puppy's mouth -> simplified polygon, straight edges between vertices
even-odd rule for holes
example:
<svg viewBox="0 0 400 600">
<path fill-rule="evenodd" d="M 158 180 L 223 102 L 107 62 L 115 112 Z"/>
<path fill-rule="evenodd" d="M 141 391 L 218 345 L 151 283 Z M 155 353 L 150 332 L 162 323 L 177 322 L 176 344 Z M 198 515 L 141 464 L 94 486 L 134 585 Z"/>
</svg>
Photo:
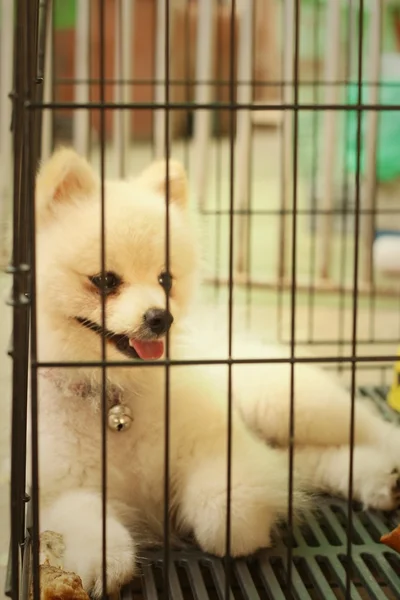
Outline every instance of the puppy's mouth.
<svg viewBox="0 0 400 600">
<path fill-rule="evenodd" d="M 128 358 L 133 359 L 152 360 L 156 360 L 162 357 L 164 350 L 164 341 L 159 339 L 153 340 L 147 340 L 132 338 L 122 334 L 118 334 L 107 329 L 90 320 L 79 317 L 74 317 L 78 323 L 101 336 L 104 336 L 107 341 L 115 346 L 118 351 Z"/>
</svg>

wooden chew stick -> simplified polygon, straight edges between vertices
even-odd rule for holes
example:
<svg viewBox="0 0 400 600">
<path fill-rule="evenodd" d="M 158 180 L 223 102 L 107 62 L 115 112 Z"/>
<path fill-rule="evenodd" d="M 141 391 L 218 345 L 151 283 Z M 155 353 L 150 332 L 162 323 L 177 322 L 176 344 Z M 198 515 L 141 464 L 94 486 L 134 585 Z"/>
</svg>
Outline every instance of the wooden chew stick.
<svg viewBox="0 0 400 600">
<path fill-rule="evenodd" d="M 398 525 L 393 531 L 387 534 L 384 534 L 380 539 L 381 542 L 394 550 L 400 553 L 400 525 Z"/>
<path fill-rule="evenodd" d="M 61 534 L 50 531 L 44 531 L 40 537 L 40 554 L 39 558 L 40 566 L 40 600 L 89 600 L 88 594 L 84 591 L 80 577 L 74 573 L 68 572 L 63 569 L 62 561 L 65 548 Z M 29 600 L 33 600 L 33 587 L 31 581 Z"/>
</svg>

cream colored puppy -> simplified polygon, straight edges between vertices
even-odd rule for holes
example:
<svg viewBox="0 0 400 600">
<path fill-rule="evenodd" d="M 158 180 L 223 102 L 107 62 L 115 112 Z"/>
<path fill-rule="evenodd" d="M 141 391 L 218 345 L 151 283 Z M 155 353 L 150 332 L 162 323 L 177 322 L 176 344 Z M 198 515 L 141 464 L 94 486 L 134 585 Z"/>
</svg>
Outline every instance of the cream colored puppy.
<svg viewBox="0 0 400 600">
<path fill-rule="evenodd" d="M 122 432 L 107 429 L 107 588 L 111 593 L 133 576 L 138 545 L 162 541 L 164 509 L 165 366 L 143 364 L 143 359 L 155 361 L 165 356 L 165 336 L 170 331 L 170 354 L 173 359 L 224 358 L 227 350 L 216 333 L 203 344 L 201 332 L 191 331 L 199 324 L 190 309 L 198 275 L 199 260 L 195 236 L 188 217 L 186 176 L 181 166 L 171 160 L 169 185 L 170 269 L 166 272 L 165 251 L 166 198 L 165 163 L 156 163 L 133 181 L 107 181 L 105 185 L 105 277 L 101 276 L 101 188 L 99 179 L 85 159 L 68 149 L 58 150 L 38 174 L 36 195 L 38 352 L 40 361 L 89 362 L 87 366 L 39 370 L 39 406 L 40 526 L 63 534 L 66 546 L 65 568 L 77 572 L 97 597 L 102 591 L 101 414 L 101 370 L 92 364 L 102 358 L 102 334 L 106 335 L 105 358 L 121 364 L 107 368 L 107 408 L 120 404 L 132 417 L 130 428 Z M 226 548 L 227 475 L 227 366 L 181 365 L 169 369 L 170 489 L 169 510 L 172 535 L 177 539 L 192 534 L 203 550 L 223 556 Z M 231 476 L 231 553 L 236 556 L 249 554 L 270 544 L 271 529 L 288 511 L 288 430 L 290 373 L 288 365 L 242 365 L 233 367 L 232 465 Z M 296 461 L 294 508 L 296 514 L 307 505 L 304 488 L 347 494 L 349 451 L 349 396 L 321 371 L 307 366 L 296 367 Z M 399 432 L 359 405 L 357 413 L 354 483 L 356 497 L 367 505 L 390 509 L 398 503 Z M 281 350 L 239 345 L 243 356 L 277 356 Z M 101 295 L 105 295 L 105 323 L 102 319 Z"/>
</svg>

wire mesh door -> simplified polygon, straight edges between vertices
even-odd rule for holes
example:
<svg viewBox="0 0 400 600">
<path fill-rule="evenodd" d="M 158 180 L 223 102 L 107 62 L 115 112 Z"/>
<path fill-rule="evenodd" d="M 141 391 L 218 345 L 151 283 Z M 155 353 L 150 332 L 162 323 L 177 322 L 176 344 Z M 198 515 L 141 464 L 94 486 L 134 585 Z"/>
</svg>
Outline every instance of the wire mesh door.
<svg viewBox="0 0 400 600">
<path fill-rule="evenodd" d="M 1 108 L 4 154 L 13 165 L 11 304 L 13 308 L 12 377 L 11 536 L 8 594 L 12 598 L 44 596 L 59 576 L 73 597 L 105 596 L 125 584 L 121 596 L 221 598 L 397 598 L 400 581 L 399 555 L 379 543 L 381 536 L 397 526 L 400 479 L 395 462 L 379 478 L 383 495 L 360 493 L 361 467 L 379 450 L 358 429 L 368 399 L 380 412 L 386 455 L 399 446 L 398 417 L 385 401 L 399 337 L 398 285 L 395 272 L 378 273 L 373 259 L 379 218 L 397 219 L 398 205 L 380 207 L 379 192 L 387 189 L 379 177 L 380 132 L 385 112 L 391 111 L 394 127 L 400 103 L 383 100 L 378 91 L 397 86 L 381 82 L 384 2 L 356 0 L 302 3 L 298 0 L 207 1 L 76 0 L 68 9 L 66 0 L 16 0 L 14 13 L 2 4 L 1 76 L 8 74 L 6 27 L 14 32 L 12 111 L 12 153 L 5 140 L 8 112 Z M 334 412 L 336 392 L 347 407 L 342 420 L 327 428 L 327 438 L 343 427 L 342 442 L 308 441 L 298 424 L 299 382 L 321 377 L 311 370 L 320 366 L 341 371 L 349 390 L 338 389 L 326 380 L 317 395 L 332 397 L 324 423 Z M 283 483 L 282 520 L 270 549 L 260 517 L 237 542 L 238 445 L 244 437 L 252 451 L 240 478 L 252 477 L 265 493 Z M 198 218 L 206 252 L 201 307 L 195 318 L 202 330 L 204 313 L 222 327 L 226 340 L 221 356 L 213 353 L 219 334 L 214 333 L 201 358 L 192 354 L 190 327 L 176 346 L 173 335 L 189 302 L 188 286 L 198 277 L 193 238 L 185 219 L 191 211 Z M 284 379 L 286 410 L 279 428 L 265 433 L 236 398 L 241 367 L 244 397 L 255 382 L 257 366 L 269 369 L 261 383 Z M 219 477 L 203 471 L 191 486 L 179 478 L 184 436 L 188 436 L 188 458 L 200 447 Z M 296 460 L 311 491 L 334 493 L 306 511 L 300 526 L 295 517 L 302 492 L 297 482 Z M 275 345 L 248 353 L 240 336 L 245 330 Z M 210 507 L 203 532 L 197 520 L 218 482 L 218 519 Z M 258 473 L 259 452 L 277 463 L 276 481 Z M 216 390 L 208 380 L 218 367 L 223 374 L 218 384 L 220 413 L 208 405 Z M 331 452 L 344 470 L 325 475 L 321 464 L 332 464 Z M 90 547 L 88 537 L 93 514 L 100 525 Z M 147 422 L 145 450 L 139 450 L 142 422 Z M 149 279 L 155 254 L 162 255 L 153 281 Z M 187 171 L 194 201 L 186 207 Z M 125 322 L 138 308 L 141 326 Z M 209 435 L 195 439 L 196 420 Z M 223 424 L 216 442 L 211 435 L 219 418 Z M 66 460 L 55 468 L 51 462 L 53 452 Z M 306 40 L 312 57 L 311 66 L 303 54 Z M 65 149 L 52 154 L 60 144 L 72 146 L 77 153 Z M 374 508 L 361 511 L 355 500 Z M 157 474 L 156 483 L 148 478 L 152 468 Z M 198 371 L 205 375 L 194 387 Z"/>
</svg>

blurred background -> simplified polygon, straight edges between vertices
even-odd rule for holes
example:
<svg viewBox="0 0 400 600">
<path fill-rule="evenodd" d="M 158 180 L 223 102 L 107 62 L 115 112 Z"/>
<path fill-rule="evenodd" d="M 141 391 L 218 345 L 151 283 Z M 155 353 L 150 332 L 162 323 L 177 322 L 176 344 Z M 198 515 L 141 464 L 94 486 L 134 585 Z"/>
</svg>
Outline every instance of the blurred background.
<svg viewBox="0 0 400 600">
<path fill-rule="evenodd" d="M 100 142 L 104 140 L 107 177 L 133 176 L 155 158 L 166 154 L 166 112 L 151 105 L 180 105 L 169 111 L 170 153 L 185 163 L 191 184 L 191 209 L 200 226 L 204 251 L 203 308 L 215 318 L 227 324 L 229 267 L 232 250 L 234 285 L 234 334 L 247 329 L 263 340 L 289 343 L 294 331 L 296 356 L 310 352 L 339 360 L 329 363 L 349 381 L 349 361 L 341 363 L 340 358 L 355 355 L 364 359 L 357 365 L 357 384 L 385 399 L 389 384 L 398 380 L 393 370 L 400 334 L 400 0 L 301 0 L 299 19 L 295 20 L 295 0 L 237 0 L 233 20 L 230 0 L 104 0 L 104 39 L 100 34 L 99 0 L 43 0 L 46 28 L 43 97 L 50 107 L 42 112 L 42 159 L 46 158 L 58 144 L 70 144 L 100 167 Z M 10 92 L 13 88 L 14 2 L 0 0 L 0 193 L 1 263 L 5 268 L 10 258 L 13 176 Z M 0 382 L 2 386 L 4 420 L 8 428 L 10 403 L 10 363 L 1 360 Z M 7 519 L 0 518 L 0 580 L 4 573 L 8 543 Z M 3 309 L 1 327 L 2 352 L 9 342 L 11 311 Z M 0 439 L 0 459 L 8 453 L 9 433 L 6 427 Z M 128 109 L 103 108 L 105 130 L 101 130 L 102 103 L 130 104 Z M 7 505 L 7 484 L 0 481 L 0 504 L 3 515 Z M 166 5 L 169 4 L 169 57 L 166 50 Z M 0 275 L 1 290 L 7 293 L 10 282 L 4 274 Z M 91 110 L 71 106 L 95 103 Z M 233 228 L 230 232 L 230 208 L 233 208 Z M 374 109 L 359 111 L 360 103 Z"/>
</svg>

